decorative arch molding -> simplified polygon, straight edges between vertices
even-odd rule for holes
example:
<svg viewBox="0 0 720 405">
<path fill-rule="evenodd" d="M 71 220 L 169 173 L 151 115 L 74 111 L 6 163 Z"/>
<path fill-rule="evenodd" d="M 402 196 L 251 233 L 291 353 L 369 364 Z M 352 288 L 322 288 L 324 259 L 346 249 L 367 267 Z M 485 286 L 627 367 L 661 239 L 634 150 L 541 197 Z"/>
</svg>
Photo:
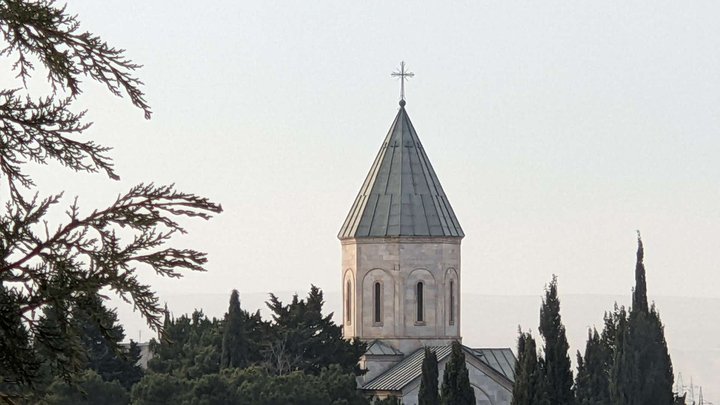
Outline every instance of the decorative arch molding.
<svg viewBox="0 0 720 405">
<path fill-rule="evenodd" d="M 352 268 L 348 268 L 344 271 L 343 276 L 343 281 L 349 280 L 348 279 L 350 277 L 354 284 L 355 273 Z"/>
<path fill-rule="evenodd" d="M 437 282 L 432 272 L 425 268 L 415 268 L 408 274 L 407 278 L 408 280 L 423 279 L 424 282 L 428 279 L 432 280 L 433 285 Z"/>
<path fill-rule="evenodd" d="M 380 268 L 374 268 L 372 269 L 371 269 L 364 275 L 363 280 L 363 286 L 369 279 L 373 278 L 377 279 L 378 275 L 382 274 L 381 278 L 386 278 L 392 281 L 393 280 L 393 276 L 390 271 Z"/>
<path fill-rule="evenodd" d="M 358 293 L 362 298 L 362 303 L 356 300 L 358 308 L 361 312 L 358 322 L 362 322 L 363 328 L 377 329 L 377 333 L 384 334 L 386 329 L 392 328 L 394 324 L 395 292 L 395 283 L 394 276 L 388 270 L 380 268 L 373 268 L 366 273 L 363 277 L 362 288 Z"/>
<path fill-rule="evenodd" d="M 404 282 L 404 305 L 405 321 L 406 327 L 412 328 L 428 326 L 432 328 L 421 333 L 421 337 L 425 335 L 430 336 L 436 334 L 438 303 L 439 296 L 437 292 L 438 284 L 434 274 L 426 268 L 416 268 L 409 272 Z"/>
<path fill-rule="evenodd" d="M 450 267 L 445 270 L 443 285 L 443 291 L 442 295 L 444 300 L 444 304 L 445 324 L 449 327 L 453 327 L 459 323 L 458 318 L 459 318 L 460 296 L 459 279 L 458 274 L 455 268 Z"/>
<path fill-rule="evenodd" d="M 444 277 L 446 283 L 450 278 L 454 278 L 456 280 L 459 278 L 456 269 L 452 267 L 450 267 L 446 269 Z"/>
</svg>

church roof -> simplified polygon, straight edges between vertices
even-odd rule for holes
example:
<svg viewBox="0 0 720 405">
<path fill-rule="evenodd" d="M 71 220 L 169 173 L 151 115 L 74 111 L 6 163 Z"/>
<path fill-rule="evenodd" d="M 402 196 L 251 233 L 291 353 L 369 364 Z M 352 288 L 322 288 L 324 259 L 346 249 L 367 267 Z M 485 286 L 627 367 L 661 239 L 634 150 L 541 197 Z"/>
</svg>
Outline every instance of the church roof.
<svg viewBox="0 0 720 405">
<path fill-rule="evenodd" d="M 364 385 L 361 389 L 372 391 L 399 391 L 422 375 L 422 364 L 424 357 L 424 347 L 417 350 L 389 369 Z M 514 382 L 516 360 L 510 348 L 490 349 L 472 349 L 464 346 L 465 354 L 473 356 L 511 383 Z M 445 359 L 451 352 L 451 345 L 429 347 L 430 351 L 435 351 L 438 361 Z"/>
<path fill-rule="evenodd" d="M 433 169 L 402 102 L 401 106 L 373 164 L 338 235 L 340 239 L 352 238 L 412 236 L 464 237 L 463 231 Z"/>
<path fill-rule="evenodd" d="M 367 383 L 362 388 L 363 390 L 388 391 L 399 391 L 416 378 L 422 374 L 422 364 L 424 357 L 424 348 L 420 348 L 411 354 L 397 364 Z M 430 351 L 435 351 L 439 362 L 451 353 L 451 345 L 429 347 Z"/>
<path fill-rule="evenodd" d="M 504 376 L 511 381 L 514 382 L 515 378 L 515 367 L 516 359 L 510 348 L 479 348 L 475 349 L 472 349 L 480 360 Z"/>
</svg>

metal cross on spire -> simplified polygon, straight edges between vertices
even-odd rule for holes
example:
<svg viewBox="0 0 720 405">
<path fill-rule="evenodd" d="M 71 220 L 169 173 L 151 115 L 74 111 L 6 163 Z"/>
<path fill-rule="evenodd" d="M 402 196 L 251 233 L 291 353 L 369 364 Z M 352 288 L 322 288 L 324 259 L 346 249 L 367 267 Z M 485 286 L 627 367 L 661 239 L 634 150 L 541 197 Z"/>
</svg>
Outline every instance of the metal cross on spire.
<svg viewBox="0 0 720 405">
<path fill-rule="evenodd" d="M 410 72 L 406 70 L 405 62 L 402 60 L 399 71 L 391 73 L 391 77 L 399 77 L 401 82 L 401 92 L 400 96 L 401 100 L 401 105 L 405 104 L 405 100 L 404 85 L 405 81 L 410 78 L 414 77 L 414 73 Z"/>
</svg>

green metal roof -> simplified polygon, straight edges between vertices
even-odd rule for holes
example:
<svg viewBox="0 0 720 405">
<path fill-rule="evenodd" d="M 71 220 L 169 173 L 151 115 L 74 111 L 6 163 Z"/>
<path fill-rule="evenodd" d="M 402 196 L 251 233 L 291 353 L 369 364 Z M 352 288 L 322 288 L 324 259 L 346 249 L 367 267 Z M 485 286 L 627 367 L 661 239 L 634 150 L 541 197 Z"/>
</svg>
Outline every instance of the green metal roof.
<svg viewBox="0 0 720 405">
<path fill-rule="evenodd" d="M 399 391 L 422 375 L 422 363 L 424 356 L 424 347 L 409 355 L 397 364 L 364 385 L 362 390 L 379 391 Z M 510 348 L 474 349 L 463 346 L 466 355 L 473 356 L 488 366 L 512 384 L 514 381 L 516 360 Z M 439 362 L 451 354 L 451 345 L 429 347 L 430 351 L 435 351 Z"/>
<path fill-rule="evenodd" d="M 419 236 L 458 237 L 462 238 L 464 234 L 404 107 L 402 104 L 350 211 L 338 235 L 339 239 L 374 237 Z"/>
</svg>

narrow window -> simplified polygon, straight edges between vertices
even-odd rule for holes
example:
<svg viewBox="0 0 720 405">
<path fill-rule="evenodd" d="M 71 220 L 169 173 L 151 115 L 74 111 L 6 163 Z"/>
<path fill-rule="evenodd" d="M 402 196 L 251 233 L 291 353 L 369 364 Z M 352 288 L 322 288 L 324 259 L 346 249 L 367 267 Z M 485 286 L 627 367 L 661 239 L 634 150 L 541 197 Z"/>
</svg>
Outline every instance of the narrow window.
<svg viewBox="0 0 720 405">
<path fill-rule="evenodd" d="M 423 305 L 423 284 L 422 282 L 418 282 L 416 288 L 416 292 L 417 314 L 417 322 L 423 322 L 424 320 Z"/>
<path fill-rule="evenodd" d="M 374 323 L 381 323 L 381 284 L 377 281 L 374 286 Z"/>
<path fill-rule="evenodd" d="M 450 280 L 449 289 L 449 323 L 450 325 L 454 325 L 455 319 L 455 303 L 454 288 L 454 284 L 453 280 Z"/>
<path fill-rule="evenodd" d="M 348 281 L 346 287 L 346 323 L 347 325 L 351 325 L 352 321 L 352 292 L 351 285 L 350 281 Z"/>
</svg>

